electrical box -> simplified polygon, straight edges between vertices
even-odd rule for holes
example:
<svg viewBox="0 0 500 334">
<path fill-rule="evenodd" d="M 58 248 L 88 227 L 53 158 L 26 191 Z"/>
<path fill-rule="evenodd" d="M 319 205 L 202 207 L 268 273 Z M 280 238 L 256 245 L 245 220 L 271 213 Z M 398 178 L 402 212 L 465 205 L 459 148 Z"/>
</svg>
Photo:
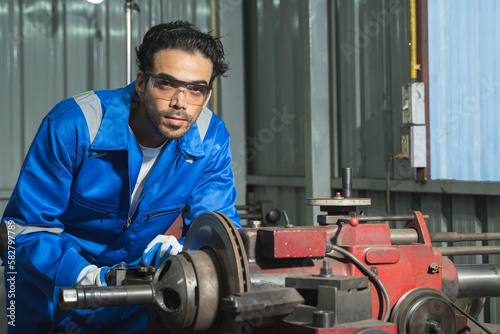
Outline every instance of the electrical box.
<svg viewBox="0 0 500 334">
<path fill-rule="evenodd" d="M 421 125 L 425 124 L 425 97 L 424 82 L 414 82 L 402 86 L 402 107 L 403 119 L 402 123 L 410 125 Z"/>
<path fill-rule="evenodd" d="M 400 128 L 401 148 L 401 153 L 407 153 L 409 162 L 411 167 L 417 168 L 426 167 L 427 158 L 426 143 L 426 125 L 413 125 L 411 126 L 404 126 Z"/>
</svg>

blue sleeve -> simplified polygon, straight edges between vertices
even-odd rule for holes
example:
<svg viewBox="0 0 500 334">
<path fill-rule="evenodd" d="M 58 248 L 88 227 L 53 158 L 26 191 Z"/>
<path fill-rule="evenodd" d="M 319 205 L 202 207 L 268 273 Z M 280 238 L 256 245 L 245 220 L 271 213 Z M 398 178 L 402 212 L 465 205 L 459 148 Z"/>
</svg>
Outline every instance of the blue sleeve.
<svg viewBox="0 0 500 334">
<path fill-rule="evenodd" d="M 216 145 L 213 153 L 206 157 L 210 160 L 204 173 L 189 199 L 187 204 L 190 209 L 184 217 L 187 226 L 200 214 L 206 212 L 220 212 L 225 214 L 232 220 L 236 227 L 241 227 L 240 218 L 234 205 L 236 200 L 236 189 L 234 183 L 234 176 L 231 167 L 231 153 L 229 135 L 224 142 Z"/>
<path fill-rule="evenodd" d="M 77 153 L 76 144 L 71 145 L 60 136 L 49 118 L 45 118 L 42 123 L 26 157 L 17 183 L 6 209 L 2 221 L 2 231 L 11 231 L 14 225 L 17 238 L 10 244 L 15 245 L 16 265 L 19 270 L 38 276 L 45 281 L 49 279 L 57 286 L 74 286 L 79 273 L 88 263 L 79 253 L 79 247 L 63 236 L 64 225 L 57 219 L 66 209 L 70 193 Z M 6 235 L 10 238 L 14 237 L 13 233 Z"/>
</svg>

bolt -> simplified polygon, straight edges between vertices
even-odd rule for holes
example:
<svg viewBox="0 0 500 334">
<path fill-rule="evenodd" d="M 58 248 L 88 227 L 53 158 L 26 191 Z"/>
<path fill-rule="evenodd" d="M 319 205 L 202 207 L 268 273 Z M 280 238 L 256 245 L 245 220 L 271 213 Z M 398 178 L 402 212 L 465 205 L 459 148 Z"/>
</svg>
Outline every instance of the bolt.
<svg viewBox="0 0 500 334">
<path fill-rule="evenodd" d="M 250 222 L 250 226 L 253 228 L 259 228 L 261 225 L 261 221 L 257 220 L 253 220 Z"/>
<path fill-rule="evenodd" d="M 328 260 L 323 260 L 323 267 L 320 268 L 320 276 L 325 277 L 331 277 L 332 275 L 332 269 L 330 266 L 329 268 L 329 264 Z"/>
<path fill-rule="evenodd" d="M 428 333 L 437 334 L 437 333 L 441 333 L 442 329 L 441 325 L 439 323 L 432 321 L 431 321 L 427 323 L 427 325 Z"/>
</svg>

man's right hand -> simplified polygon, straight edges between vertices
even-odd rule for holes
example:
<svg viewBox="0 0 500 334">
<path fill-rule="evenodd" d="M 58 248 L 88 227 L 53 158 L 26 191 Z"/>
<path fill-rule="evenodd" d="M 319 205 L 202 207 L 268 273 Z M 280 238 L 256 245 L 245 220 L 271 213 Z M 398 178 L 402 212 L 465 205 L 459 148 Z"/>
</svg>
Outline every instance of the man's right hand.
<svg viewBox="0 0 500 334">
<path fill-rule="evenodd" d="M 105 278 L 105 274 L 109 271 L 110 267 L 98 267 L 94 265 L 89 265 L 85 267 L 79 275 L 76 285 L 87 285 L 108 286 Z"/>
</svg>

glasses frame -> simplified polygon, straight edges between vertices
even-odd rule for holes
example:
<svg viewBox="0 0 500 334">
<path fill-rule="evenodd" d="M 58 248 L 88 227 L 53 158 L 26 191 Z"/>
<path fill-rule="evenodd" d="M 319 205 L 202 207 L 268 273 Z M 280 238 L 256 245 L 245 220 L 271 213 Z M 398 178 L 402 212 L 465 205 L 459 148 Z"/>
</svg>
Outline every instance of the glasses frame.
<svg viewBox="0 0 500 334">
<path fill-rule="evenodd" d="M 144 72 L 149 78 L 153 78 L 155 80 L 160 79 L 169 81 L 180 84 L 187 87 L 188 86 L 193 86 L 203 88 L 207 89 L 206 90 L 203 101 L 200 105 L 196 104 L 189 103 L 187 97 L 186 100 L 187 105 L 201 106 L 206 102 L 210 91 L 214 89 L 212 85 L 206 85 L 190 82 L 180 80 L 172 78 L 173 77 L 163 74 L 154 74 L 148 71 Z M 164 99 L 170 101 L 182 88 L 178 88 L 176 93 L 174 93 L 170 99 Z M 186 98 L 187 96 L 187 95 L 185 91 L 184 91 Z M 150 87 L 154 87 L 154 84 Z"/>
</svg>

